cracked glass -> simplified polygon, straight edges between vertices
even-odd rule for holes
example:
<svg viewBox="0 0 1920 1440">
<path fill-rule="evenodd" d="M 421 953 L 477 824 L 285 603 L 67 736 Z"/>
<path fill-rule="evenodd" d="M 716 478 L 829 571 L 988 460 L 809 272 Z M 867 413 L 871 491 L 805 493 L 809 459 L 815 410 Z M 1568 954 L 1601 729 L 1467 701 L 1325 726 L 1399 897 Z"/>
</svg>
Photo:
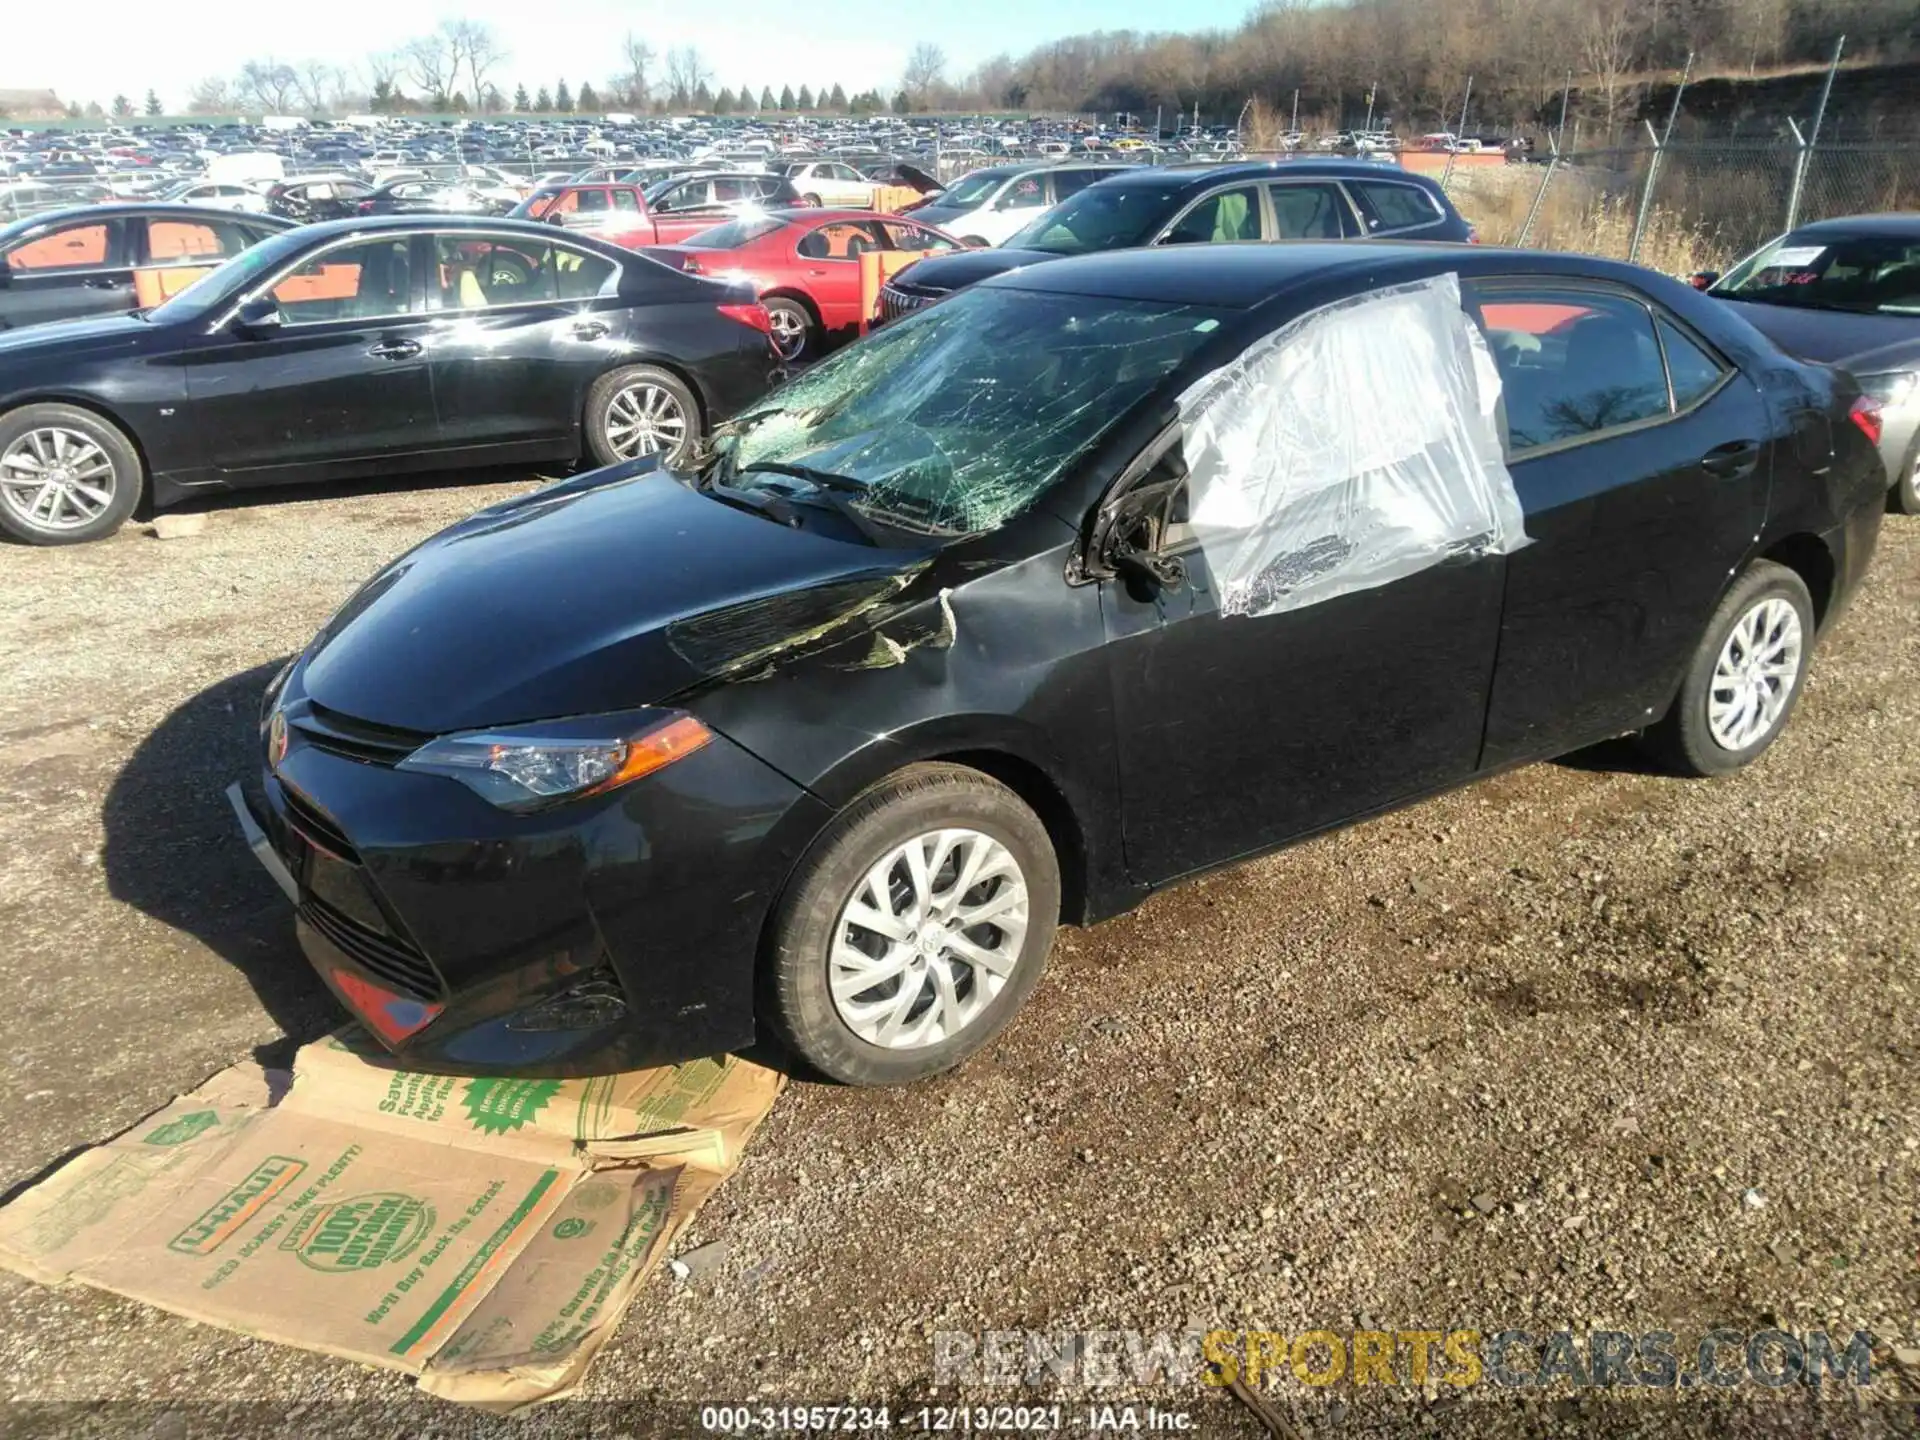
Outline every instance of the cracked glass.
<svg viewBox="0 0 1920 1440">
<path fill-rule="evenodd" d="M 1207 340 L 1219 323 L 1219 312 L 1205 307 L 983 287 L 963 293 L 875 333 L 784 386 L 766 405 L 717 430 L 709 478 L 737 488 L 752 485 L 788 490 L 807 481 L 754 467 L 788 467 L 814 472 L 875 520 L 935 533 L 977 533 L 996 529 L 1032 504 L 1115 423 Z"/>
</svg>

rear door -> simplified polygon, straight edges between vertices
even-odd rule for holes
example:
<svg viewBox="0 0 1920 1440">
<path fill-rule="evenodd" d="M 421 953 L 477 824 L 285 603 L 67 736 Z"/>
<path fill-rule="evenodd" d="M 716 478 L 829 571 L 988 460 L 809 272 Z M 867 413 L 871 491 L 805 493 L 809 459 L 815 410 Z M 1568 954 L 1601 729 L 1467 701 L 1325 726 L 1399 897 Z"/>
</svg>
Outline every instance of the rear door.
<svg viewBox="0 0 1920 1440">
<path fill-rule="evenodd" d="M 1281 240 L 1335 240 L 1356 237 L 1364 233 L 1342 186 L 1337 181 L 1300 179 L 1276 181 L 1267 186 L 1274 221 L 1273 238 Z"/>
<path fill-rule="evenodd" d="M 51 321 L 107 315 L 129 311 L 136 306 L 125 222 L 118 219 L 82 219 L 67 220 L 52 228 L 22 236 L 0 255 L 0 328 L 17 328 Z"/>
<path fill-rule="evenodd" d="M 305 479 L 369 469 L 437 448 L 438 441 L 424 338 L 431 321 L 422 311 L 419 247 L 414 236 L 386 234 L 351 238 L 323 248 L 271 282 L 264 292 L 278 300 L 279 328 L 247 335 L 230 326 L 182 355 L 193 421 L 213 466 L 249 480 Z"/>
<path fill-rule="evenodd" d="M 1764 526 L 1777 428 L 1757 387 L 1705 341 L 1633 289 L 1535 278 L 1473 281 L 1466 289 L 1501 370 L 1510 467 L 1533 543 L 1509 556 L 1499 660 L 1489 712 L 1483 764 L 1492 765 L 1556 754 L 1652 723 L 1664 710 L 1721 594 Z"/>
<path fill-rule="evenodd" d="M 238 255 L 268 233 L 237 218 L 230 220 L 212 220 L 202 217 L 153 215 L 129 220 L 131 257 L 136 265 L 135 295 L 142 309 L 157 305 L 214 268 Z"/>
<path fill-rule="evenodd" d="M 800 238 L 796 245 L 796 259 L 805 283 L 820 312 L 823 325 L 830 331 L 859 323 L 860 278 L 858 257 L 866 251 L 886 249 L 888 244 L 875 221 L 836 221 L 816 226 Z"/>
<path fill-rule="evenodd" d="M 1263 210 L 1261 187 L 1253 182 L 1210 191 L 1192 202 L 1169 223 L 1156 243 L 1164 245 L 1252 241 L 1273 238 Z"/>
<path fill-rule="evenodd" d="M 588 385 L 616 362 L 604 343 L 618 328 L 613 319 L 595 313 L 619 304 L 613 293 L 620 267 L 612 261 L 556 239 L 552 242 L 515 234 L 490 235 L 464 229 L 432 236 L 427 301 L 431 322 L 424 337 L 442 443 L 455 447 L 536 444 L 563 450 L 575 443 Z"/>
</svg>

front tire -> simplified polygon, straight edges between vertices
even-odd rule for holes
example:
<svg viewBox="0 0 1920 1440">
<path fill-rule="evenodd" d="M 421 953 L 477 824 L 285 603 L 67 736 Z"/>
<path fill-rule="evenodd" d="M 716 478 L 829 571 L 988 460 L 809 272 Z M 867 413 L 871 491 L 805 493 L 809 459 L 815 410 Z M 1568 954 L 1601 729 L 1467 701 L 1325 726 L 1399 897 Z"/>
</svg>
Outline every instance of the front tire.
<svg viewBox="0 0 1920 1440">
<path fill-rule="evenodd" d="M 795 1053 L 823 1074 L 848 1085 L 873 1086 L 905 1083 L 952 1069 L 1003 1031 L 1039 979 L 1052 943 L 1060 906 L 1059 865 L 1045 826 L 1014 792 L 980 772 L 948 763 L 907 766 L 865 792 L 836 817 L 803 859 L 780 903 L 771 936 L 767 967 L 774 1023 Z"/>
<path fill-rule="evenodd" d="M 1814 610 L 1806 585 L 1795 572 L 1774 562 L 1758 561 L 1736 580 L 1715 612 L 1689 666 L 1680 691 L 1667 715 L 1644 735 L 1645 745 L 1657 758 L 1682 774 L 1705 777 L 1729 773 L 1751 764 L 1773 744 L 1783 730 L 1802 689 L 1815 638 Z"/>
<path fill-rule="evenodd" d="M 68 405 L 45 403 L 24 406 L 0 416 L 0 530 L 27 543 L 45 546 L 75 544 L 100 539 L 118 530 L 137 506 L 144 483 L 143 466 L 128 436 L 114 424 L 89 410 Z"/>
<path fill-rule="evenodd" d="M 701 437 L 700 410 L 691 390 L 676 376 L 655 366 L 635 365 L 613 370 L 596 381 L 588 396 L 585 419 L 587 445 L 598 464 L 609 465 L 647 456 L 659 456 L 664 469 L 682 463 Z"/>
</svg>

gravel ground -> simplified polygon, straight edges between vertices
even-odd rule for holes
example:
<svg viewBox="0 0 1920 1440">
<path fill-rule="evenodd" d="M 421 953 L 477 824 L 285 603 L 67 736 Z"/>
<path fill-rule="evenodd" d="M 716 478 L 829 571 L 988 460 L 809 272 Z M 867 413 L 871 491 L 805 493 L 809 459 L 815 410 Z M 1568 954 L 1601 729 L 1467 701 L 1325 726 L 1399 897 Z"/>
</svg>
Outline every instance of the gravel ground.
<svg viewBox="0 0 1920 1440">
<path fill-rule="evenodd" d="M 1754 1391 L 1625 1402 L 1478 1391 L 1456 1398 L 1284 1385 L 1268 1392 L 1299 1433 L 1911 1433 L 1896 1367 L 1920 1342 L 1920 1043 L 1914 993 L 1920 922 L 1920 524 L 1890 518 L 1875 576 L 1822 651 L 1793 728 L 1757 770 L 1714 784 L 1648 775 L 1618 746 L 1533 767 L 1162 895 L 1125 919 L 1062 936 L 1047 975 L 1010 1035 L 957 1075 L 894 1094 L 795 1085 L 683 1243 L 724 1242 L 718 1265 L 692 1281 L 653 1280 L 573 1401 L 499 1428 L 418 1395 L 406 1379 L 254 1341 L 85 1290 L 52 1291 L 0 1275 L 0 1360 L 14 1433 L 230 1433 L 300 1430 L 461 1434 L 473 1429 L 690 1434 L 695 1427 L 590 1403 L 651 1400 L 926 1401 L 936 1331 L 1427 1328 L 1676 1330 L 1682 1354 L 1706 1327 L 1874 1330 L 1877 1398 Z M 211 508 L 203 534 L 159 542 L 137 528 L 89 548 L 0 551 L 0 978 L 10 1123 L 0 1129 L 0 1186 L 19 1185 L 250 1053 L 277 1062 L 339 1018 L 296 954 L 286 908 L 234 835 L 219 788 L 244 765 L 245 724 L 264 679 L 381 560 L 528 480 L 453 488 L 341 489 Z M 1201 1434 L 1265 1434 L 1232 1400 L 1187 1378 L 1153 1389 L 1052 1389 L 1073 1408 L 1095 1393 L 1187 1409 Z M 978 1384 L 940 1397 L 1011 1401 L 1026 1392 Z"/>
</svg>

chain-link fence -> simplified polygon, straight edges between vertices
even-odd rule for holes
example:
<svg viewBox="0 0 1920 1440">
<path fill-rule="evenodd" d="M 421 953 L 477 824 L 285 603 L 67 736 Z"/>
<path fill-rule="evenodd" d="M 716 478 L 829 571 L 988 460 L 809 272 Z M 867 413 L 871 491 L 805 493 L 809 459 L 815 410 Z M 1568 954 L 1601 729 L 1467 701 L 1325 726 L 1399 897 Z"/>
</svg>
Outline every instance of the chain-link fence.
<svg viewBox="0 0 1920 1440">
<path fill-rule="evenodd" d="M 1672 273 L 1721 268 L 1793 225 L 1848 214 L 1920 208 L 1920 144 L 1844 143 L 1811 147 L 1789 142 L 1693 141 L 1571 153 L 1528 164 L 1454 169 L 1446 183 L 1451 197 L 1487 242 L 1579 251 L 1638 262 Z"/>
</svg>

